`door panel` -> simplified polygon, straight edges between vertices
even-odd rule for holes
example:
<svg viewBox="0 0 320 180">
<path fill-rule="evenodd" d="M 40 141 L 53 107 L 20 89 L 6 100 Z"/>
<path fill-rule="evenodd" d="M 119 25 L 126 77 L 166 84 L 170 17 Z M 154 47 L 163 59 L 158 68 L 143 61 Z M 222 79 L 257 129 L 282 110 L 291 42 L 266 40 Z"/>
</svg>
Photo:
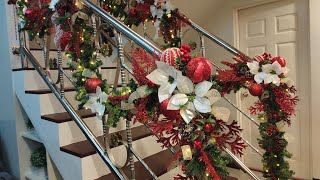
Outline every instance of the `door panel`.
<svg viewBox="0 0 320 180">
<path fill-rule="evenodd" d="M 292 124 L 290 128 L 285 127 L 284 130 L 287 132 L 285 136 L 289 143 L 288 150 L 294 155 L 289 161 L 291 167 L 296 173 L 295 177 L 310 179 L 311 176 L 309 164 L 310 157 L 309 114 L 309 99 L 308 95 L 309 89 L 309 74 L 308 65 L 309 61 L 308 50 L 308 23 L 307 19 L 308 15 L 308 0 L 280 0 L 274 2 L 244 9 L 238 11 L 239 46 L 241 51 L 245 52 L 251 57 L 267 52 L 275 56 L 281 56 L 285 58 L 290 71 L 288 75 L 296 84 L 298 91 L 298 95 L 301 100 L 297 108 L 296 116 L 292 118 Z M 259 136 L 258 127 L 242 116 L 240 118 L 244 130 L 243 135 L 248 140 L 256 147 L 258 147 L 257 139 Z M 253 168 L 262 169 L 261 157 L 248 147 L 244 156 L 244 163 Z M 241 100 L 240 104 L 242 109 L 247 111 L 250 106 L 258 99 L 251 96 L 241 96 Z M 240 93 L 248 93 L 246 89 Z"/>
</svg>

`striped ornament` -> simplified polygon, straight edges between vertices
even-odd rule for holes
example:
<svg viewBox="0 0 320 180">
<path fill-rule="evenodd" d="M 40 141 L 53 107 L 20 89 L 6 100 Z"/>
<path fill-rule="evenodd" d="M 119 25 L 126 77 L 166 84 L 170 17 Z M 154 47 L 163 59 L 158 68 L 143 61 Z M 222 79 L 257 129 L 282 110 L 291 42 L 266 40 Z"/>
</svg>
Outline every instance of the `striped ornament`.
<svg viewBox="0 0 320 180">
<path fill-rule="evenodd" d="M 181 58 L 179 57 L 183 54 L 182 53 L 179 48 L 169 48 L 164 51 L 160 57 L 160 61 L 164 62 L 172 66 L 173 66 L 177 65 L 175 63 L 176 58 Z"/>
</svg>

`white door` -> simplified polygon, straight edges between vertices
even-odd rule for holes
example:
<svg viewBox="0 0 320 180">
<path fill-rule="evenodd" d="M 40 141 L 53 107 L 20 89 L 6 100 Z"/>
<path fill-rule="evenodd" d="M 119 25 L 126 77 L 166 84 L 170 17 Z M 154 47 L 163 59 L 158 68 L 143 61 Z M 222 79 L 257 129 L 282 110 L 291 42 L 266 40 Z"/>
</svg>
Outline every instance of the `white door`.
<svg viewBox="0 0 320 180">
<path fill-rule="evenodd" d="M 307 179 L 311 179 L 311 169 L 309 164 L 310 158 L 310 139 L 309 101 L 308 97 L 309 87 L 309 71 L 308 66 L 309 62 L 308 33 L 308 0 L 280 0 L 268 3 L 244 9 L 238 10 L 239 49 L 252 57 L 266 52 L 276 56 L 281 56 L 285 58 L 290 69 L 289 77 L 294 80 L 300 100 L 297 110 L 297 116 L 292 118 L 292 127 L 286 128 L 289 152 L 293 153 L 293 157 L 289 160 L 291 168 L 296 172 L 295 177 Z M 241 123 L 244 130 L 244 137 L 256 147 L 258 147 L 257 139 L 259 136 L 258 128 L 245 117 L 241 116 Z M 261 157 L 248 147 L 244 156 L 244 163 L 253 169 L 262 169 Z M 241 91 L 240 104 L 242 109 L 246 110 L 257 100 L 251 96 L 245 97 L 245 91 Z"/>
</svg>

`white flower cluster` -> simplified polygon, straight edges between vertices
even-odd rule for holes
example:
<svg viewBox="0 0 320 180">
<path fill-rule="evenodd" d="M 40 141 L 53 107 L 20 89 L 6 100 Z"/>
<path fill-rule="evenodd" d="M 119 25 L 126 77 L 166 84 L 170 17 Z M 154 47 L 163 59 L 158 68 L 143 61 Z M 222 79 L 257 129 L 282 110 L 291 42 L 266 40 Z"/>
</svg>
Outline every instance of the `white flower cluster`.
<svg viewBox="0 0 320 180">
<path fill-rule="evenodd" d="M 220 93 L 215 89 L 212 88 L 213 82 L 205 81 L 195 84 L 187 77 L 182 75 L 181 71 L 176 70 L 170 65 L 160 61 L 156 61 L 157 68 L 146 77 L 154 83 L 160 86 L 158 90 L 158 97 L 160 103 L 166 99 L 170 98 L 167 110 L 180 110 L 180 114 L 186 123 L 188 123 L 196 116 L 201 113 L 213 114 L 216 118 L 220 119 L 227 121 L 231 112 L 226 108 L 213 106 L 221 97 Z"/>
</svg>

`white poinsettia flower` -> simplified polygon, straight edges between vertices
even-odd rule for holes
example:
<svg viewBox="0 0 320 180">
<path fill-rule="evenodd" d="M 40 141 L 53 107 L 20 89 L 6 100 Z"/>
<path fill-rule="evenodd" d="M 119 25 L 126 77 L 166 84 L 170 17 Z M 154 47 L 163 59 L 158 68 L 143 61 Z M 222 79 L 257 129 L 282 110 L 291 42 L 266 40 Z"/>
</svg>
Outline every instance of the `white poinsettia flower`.
<svg viewBox="0 0 320 180">
<path fill-rule="evenodd" d="M 255 75 L 259 73 L 260 65 L 259 67 L 259 62 L 255 61 L 251 61 L 253 62 L 247 62 L 247 66 L 249 67 L 250 71 L 250 73 Z"/>
<path fill-rule="evenodd" d="M 177 86 L 177 82 L 178 74 L 181 74 L 181 72 L 177 70 L 173 67 L 166 63 L 160 61 L 156 61 L 157 67 L 157 69 L 156 69 L 146 76 L 149 80 L 158 85 L 160 85 L 160 87 L 158 91 L 158 95 L 159 101 L 160 103 L 165 100 L 168 99 L 176 88 Z"/>
<path fill-rule="evenodd" d="M 97 116 L 101 119 L 104 114 L 105 110 L 105 106 L 102 103 L 106 101 L 108 99 L 108 95 L 104 92 L 102 92 L 101 88 L 98 86 L 96 89 L 96 94 L 92 95 L 90 95 L 90 97 L 88 101 L 84 106 L 86 108 L 93 110 L 91 111 L 97 113 Z"/>
<path fill-rule="evenodd" d="M 260 84 L 260 83 L 264 82 L 266 84 L 272 83 L 279 87 L 280 83 L 280 80 L 279 75 L 284 74 L 286 74 L 289 70 L 289 69 L 285 67 L 281 67 L 281 65 L 276 61 L 275 60 L 272 64 L 268 64 L 262 65 L 261 69 L 257 61 L 252 61 L 254 62 L 248 62 L 247 65 L 249 67 L 250 71 L 251 74 L 255 75 L 254 78 L 255 81 Z"/>
<path fill-rule="evenodd" d="M 178 75 L 177 85 L 179 92 L 171 97 L 167 109 L 170 110 L 180 110 L 180 114 L 186 123 L 188 123 L 196 116 L 196 112 L 203 113 L 207 113 L 211 112 L 211 108 L 212 104 L 216 102 L 221 96 L 220 93 L 216 93 L 215 89 L 210 90 L 213 84 L 209 81 L 205 81 L 198 83 L 195 87 L 190 79 L 184 76 Z"/>
</svg>

